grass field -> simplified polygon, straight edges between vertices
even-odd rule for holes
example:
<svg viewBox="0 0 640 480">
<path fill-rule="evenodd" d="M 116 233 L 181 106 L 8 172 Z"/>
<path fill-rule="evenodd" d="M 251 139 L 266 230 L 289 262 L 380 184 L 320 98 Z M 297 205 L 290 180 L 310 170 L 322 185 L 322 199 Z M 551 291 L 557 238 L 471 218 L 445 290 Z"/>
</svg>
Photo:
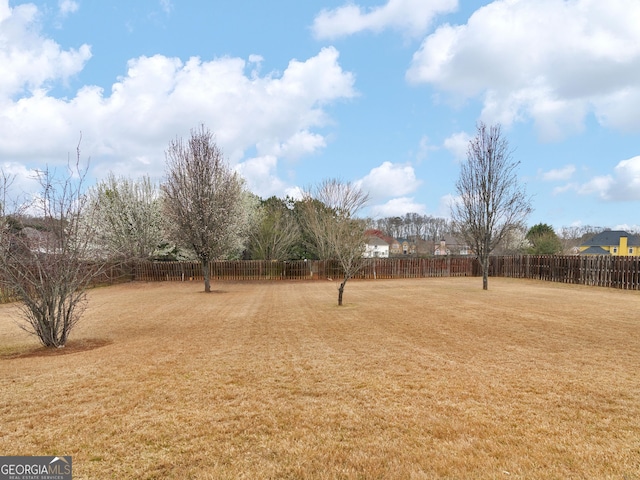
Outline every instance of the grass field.
<svg viewBox="0 0 640 480">
<path fill-rule="evenodd" d="M 14 306 L 0 306 L 0 455 L 73 455 L 74 479 L 546 479 L 640 479 L 640 292 L 493 278 L 486 293 L 477 278 L 433 279 L 349 282 L 345 291 L 345 307 L 336 307 L 336 282 L 216 283 L 212 294 L 203 294 L 201 283 L 137 283 L 91 290 L 89 307 L 66 349 L 45 351 L 15 325 Z"/>
</svg>

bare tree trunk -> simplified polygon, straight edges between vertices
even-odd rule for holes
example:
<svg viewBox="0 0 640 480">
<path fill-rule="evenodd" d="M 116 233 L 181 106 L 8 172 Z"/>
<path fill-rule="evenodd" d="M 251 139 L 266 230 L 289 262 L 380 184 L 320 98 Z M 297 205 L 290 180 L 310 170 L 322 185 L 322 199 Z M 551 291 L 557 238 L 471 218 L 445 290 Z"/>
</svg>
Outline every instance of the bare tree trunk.
<svg viewBox="0 0 640 480">
<path fill-rule="evenodd" d="M 346 276 L 345 277 L 343 281 L 340 285 L 338 289 L 338 306 L 342 306 L 343 304 L 343 295 L 345 286 L 349 278 L 350 277 Z"/>
<path fill-rule="evenodd" d="M 488 284 L 489 262 L 489 258 L 487 255 L 482 261 L 483 283 L 483 290 L 488 290 Z"/>
<path fill-rule="evenodd" d="M 203 260 L 202 258 L 202 266 L 204 281 L 205 289 L 205 293 L 210 293 L 211 291 L 210 280 L 210 263 L 208 258 L 204 258 Z"/>
</svg>

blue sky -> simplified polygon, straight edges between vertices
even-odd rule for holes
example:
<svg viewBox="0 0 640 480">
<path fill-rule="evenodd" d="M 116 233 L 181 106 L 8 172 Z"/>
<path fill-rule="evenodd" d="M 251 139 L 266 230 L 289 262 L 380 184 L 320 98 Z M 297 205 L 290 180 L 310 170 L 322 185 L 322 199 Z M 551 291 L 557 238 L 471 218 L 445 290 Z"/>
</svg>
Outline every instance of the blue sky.
<svg viewBox="0 0 640 480">
<path fill-rule="evenodd" d="M 461 160 L 478 121 L 501 124 L 535 209 L 528 223 L 546 222 L 556 227 L 585 225 L 640 229 L 640 3 L 636 0 L 467 0 L 354 0 L 353 4 L 334 0 L 293 0 L 216 2 L 201 0 L 146 0 L 128 1 L 50 0 L 30 2 L 0 0 L 0 167 L 17 177 L 15 186 L 28 191 L 35 187 L 30 179 L 37 168 L 64 166 L 82 134 L 82 158 L 90 158 L 90 180 L 102 178 L 110 171 L 134 178 L 146 174 L 161 181 L 168 141 L 204 124 L 213 131 L 228 160 L 245 178 L 250 189 L 261 197 L 290 195 L 327 177 L 356 182 L 372 196 L 367 213 L 379 217 L 413 212 L 448 217 Z"/>
</svg>

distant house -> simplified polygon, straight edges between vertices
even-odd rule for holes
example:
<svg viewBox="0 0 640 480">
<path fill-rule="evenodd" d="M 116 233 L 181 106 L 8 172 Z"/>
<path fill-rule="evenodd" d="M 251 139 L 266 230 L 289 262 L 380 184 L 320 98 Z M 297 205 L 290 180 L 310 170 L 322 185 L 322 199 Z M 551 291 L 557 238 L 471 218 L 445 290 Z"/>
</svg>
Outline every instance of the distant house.
<svg viewBox="0 0 640 480">
<path fill-rule="evenodd" d="M 390 242 L 390 255 L 397 255 L 401 254 L 401 245 L 398 241 L 397 239 L 392 238 Z"/>
<path fill-rule="evenodd" d="M 625 231 L 605 231 L 596 235 L 579 246 L 579 255 L 602 255 L 625 256 L 640 255 L 640 236 L 631 234 Z"/>
<path fill-rule="evenodd" d="M 394 240 L 391 245 L 390 252 L 393 255 L 416 255 L 416 243 L 406 238 L 399 238 Z"/>
<path fill-rule="evenodd" d="M 375 235 L 370 235 L 367 239 L 365 250 L 363 256 L 367 258 L 388 258 L 389 254 L 390 246 L 388 242 L 379 237 Z"/>
<path fill-rule="evenodd" d="M 449 254 L 458 255 L 469 255 L 473 254 L 473 250 L 462 240 L 452 235 L 445 234 L 439 244 L 435 245 L 434 255 L 451 255 Z"/>
<path fill-rule="evenodd" d="M 450 255 L 452 251 L 448 247 L 445 240 L 441 240 L 439 244 L 439 245 L 436 246 L 434 253 L 435 256 Z"/>
</svg>

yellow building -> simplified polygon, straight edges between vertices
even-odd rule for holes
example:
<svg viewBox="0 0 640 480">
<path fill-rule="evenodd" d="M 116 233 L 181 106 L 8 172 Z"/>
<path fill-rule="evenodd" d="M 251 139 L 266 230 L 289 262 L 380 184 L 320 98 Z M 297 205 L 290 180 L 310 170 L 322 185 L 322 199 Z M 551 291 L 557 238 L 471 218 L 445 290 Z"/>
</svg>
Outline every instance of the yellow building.
<svg viewBox="0 0 640 480">
<path fill-rule="evenodd" d="M 603 255 L 626 256 L 631 256 L 640 255 L 640 237 L 629 233 L 625 231 L 605 231 L 596 235 L 584 243 L 579 248 L 579 254 L 584 255 Z"/>
</svg>

